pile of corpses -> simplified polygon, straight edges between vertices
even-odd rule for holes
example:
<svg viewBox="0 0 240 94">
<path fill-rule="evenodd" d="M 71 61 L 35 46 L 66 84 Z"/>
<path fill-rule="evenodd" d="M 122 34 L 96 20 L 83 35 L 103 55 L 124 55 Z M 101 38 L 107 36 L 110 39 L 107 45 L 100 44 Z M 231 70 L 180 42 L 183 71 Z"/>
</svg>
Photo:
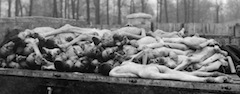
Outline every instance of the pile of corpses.
<svg viewBox="0 0 240 94">
<path fill-rule="evenodd" d="M 213 72 L 219 69 L 220 66 L 228 66 L 231 59 L 226 51 L 221 50 L 218 43 L 212 39 L 207 39 L 197 36 L 186 37 L 184 34 L 184 28 L 177 32 L 166 32 L 159 30 L 152 32 L 147 32 L 143 29 L 135 27 L 125 27 L 115 30 L 104 30 L 85 28 L 75 27 L 68 24 L 57 29 L 46 27 L 40 27 L 30 30 L 29 29 L 23 30 L 19 28 L 15 28 L 7 32 L 1 45 L 0 56 L 1 54 L 1 67 L 8 68 L 33 69 L 34 70 L 54 70 L 68 72 L 97 73 L 117 77 L 137 77 L 155 79 L 169 79 L 186 81 L 209 82 L 230 82 L 233 80 L 228 75 L 218 72 Z"/>
</svg>

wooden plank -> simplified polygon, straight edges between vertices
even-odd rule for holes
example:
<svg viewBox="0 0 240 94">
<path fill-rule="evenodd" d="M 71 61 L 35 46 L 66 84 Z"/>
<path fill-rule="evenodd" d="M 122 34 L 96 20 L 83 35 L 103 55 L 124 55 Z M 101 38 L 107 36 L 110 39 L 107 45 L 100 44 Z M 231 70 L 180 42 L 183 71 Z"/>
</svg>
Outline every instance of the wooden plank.
<svg viewBox="0 0 240 94">
<path fill-rule="evenodd" d="M 228 93 L 230 92 L 226 92 L 206 91 L 193 89 L 171 88 L 167 87 L 149 86 L 143 86 L 131 84 L 122 84 L 110 83 L 100 82 L 94 81 L 96 82 L 91 82 L 76 80 L 53 79 L 49 78 L 50 79 L 36 77 L 32 77 L 14 76 L 4 76 L 0 75 L 0 85 L 1 91 L 0 89 L 0 94 L 51 94 L 102 94 L 201 94 L 205 93 L 210 94 L 217 93 L 215 94 L 224 93 Z"/>
<path fill-rule="evenodd" d="M 26 70 L 8 69 L 1 69 L 0 74 L 0 75 L 11 76 L 29 77 L 40 78 L 56 79 L 69 80 L 74 80 L 90 82 L 99 82 L 108 83 L 121 84 L 143 86 L 165 87 L 172 88 L 177 88 L 193 90 L 200 90 L 212 92 L 217 92 L 240 93 L 240 84 L 228 83 L 210 83 L 190 82 L 177 81 L 167 80 L 154 80 L 150 79 L 132 78 L 120 78 L 105 76 L 95 74 L 75 73 L 56 72 L 50 71 L 46 71 L 30 70 Z"/>
</svg>

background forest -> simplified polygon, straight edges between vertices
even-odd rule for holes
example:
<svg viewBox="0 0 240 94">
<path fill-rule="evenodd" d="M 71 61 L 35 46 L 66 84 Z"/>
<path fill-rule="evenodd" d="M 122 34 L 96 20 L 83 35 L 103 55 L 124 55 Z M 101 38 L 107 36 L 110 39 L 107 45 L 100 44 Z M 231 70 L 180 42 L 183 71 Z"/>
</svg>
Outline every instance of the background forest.
<svg viewBox="0 0 240 94">
<path fill-rule="evenodd" d="M 220 23 L 239 20 L 240 16 L 240 0 L 0 0 L 0 17 L 5 17 L 28 16 L 41 16 L 72 19 L 80 20 L 84 20 L 91 24 L 125 24 L 126 20 L 125 16 L 132 13 L 138 12 L 142 12 L 150 14 L 154 16 L 153 21 L 161 23 Z"/>
</svg>

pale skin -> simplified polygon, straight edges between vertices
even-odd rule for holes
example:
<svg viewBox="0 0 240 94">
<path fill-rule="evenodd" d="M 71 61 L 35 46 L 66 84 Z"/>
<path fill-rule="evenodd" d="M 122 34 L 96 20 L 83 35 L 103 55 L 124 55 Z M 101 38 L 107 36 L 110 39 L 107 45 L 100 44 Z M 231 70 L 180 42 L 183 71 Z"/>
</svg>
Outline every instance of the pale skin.
<svg viewBox="0 0 240 94">
<path fill-rule="evenodd" d="M 179 32 L 173 31 L 175 32 L 166 32 L 161 30 L 157 30 L 151 34 L 151 35 L 155 37 L 168 38 L 181 38 L 184 34 L 185 30 L 183 27 Z"/>
<path fill-rule="evenodd" d="M 19 37 L 24 40 L 26 39 L 28 35 L 33 33 L 37 33 L 43 37 L 45 38 L 51 36 L 55 35 L 59 35 L 62 37 L 58 37 L 57 41 L 61 42 L 59 43 L 61 44 L 58 44 L 60 48 L 65 49 L 76 43 L 80 41 L 92 41 L 92 37 L 98 37 L 95 35 L 94 34 L 109 32 L 106 30 L 102 30 L 105 32 L 100 32 L 101 30 L 85 28 L 75 27 L 68 24 L 58 29 L 56 29 L 45 27 L 36 28 L 32 30 L 27 30 L 23 32 L 19 33 L 18 37 Z M 68 42 L 65 40 L 69 37 L 73 38 L 73 40 L 69 42 Z M 73 33 L 80 34 L 77 36 L 74 34 L 70 34 Z M 43 29 L 43 31 L 42 31 L 38 29 Z M 64 35 L 61 35 L 62 34 Z"/>
<path fill-rule="evenodd" d="M 215 40 L 211 39 L 210 40 L 203 38 L 195 36 L 191 37 L 179 38 L 163 38 L 161 39 L 165 42 L 176 43 L 181 43 L 186 45 L 190 48 L 195 49 L 201 49 L 209 45 L 213 45 L 218 44 Z"/>
<path fill-rule="evenodd" d="M 216 55 L 213 54 L 218 53 L 225 55 L 224 56 L 228 55 L 227 54 L 227 52 L 220 50 L 218 46 L 213 46 L 215 47 L 206 47 L 201 50 L 199 50 L 194 53 L 190 56 L 183 60 L 181 64 L 177 66 L 174 70 L 181 70 L 185 69 L 188 65 L 195 63 L 195 64 L 200 63 L 200 62 L 205 64 L 205 63 L 207 64 L 214 61 L 214 59 L 218 59 L 221 58 Z M 211 57 L 212 55 L 214 57 Z M 211 58 L 209 59 L 210 56 Z"/>
<path fill-rule="evenodd" d="M 163 59 L 165 60 L 164 65 L 165 65 L 171 68 L 174 68 L 174 70 L 183 70 L 187 67 L 192 64 L 199 66 L 194 68 L 199 69 L 202 71 L 212 71 L 217 69 L 223 64 L 227 65 L 225 64 L 227 63 L 224 59 L 227 54 L 227 52 L 220 50 L 221 49 L 217 46 L 214 47 L 206 47 L 193 53 L 191 50 L 185 51 L 163 47 L 154 49 L 144 49 L 143 52 L 145 54 L 141 54 L 141 56 L 139 56 L 143 58 L 143 64 L 147 64 L 147 58 L 152 59 L 160 57 L 167 57 Z M 220 61 L 218 62 L 214 62 L 218 60 Z M 201 70 L 200 68 L 203 66 L 203 67 Z M 189 55 L 191 56 L 188 56 Z M 170 58 L 167 58 L 168 57 Z"/>
<path fill-rule="evenodd" d="M 43 34 L 43 37 L 46 37 L 59 34 L 64 33 L 70 33 L 85 34 L 91 34 L 89 35 L 93 34 L 93 35 L 98 33 L 96 32 L 100 30 L 95 29 L 83 28 L 72 26 L 68 24 L 67 24 L 58 29 L 52 30 L 54 31 L 47 32 Z"/>
<path fill-rule="evenodd" d="M 86 40 L 88 41 L 92 39 L 92 37 L 98 37 L 95 35 L 99 35 L 100 37 L 98 38 L 101 38 L 105 33 L 109 33 L 112 31 L 106 30 L 101 30 L 95 29 L 83 28 L 72 26 L 68 24 L 58 29 L 53 30 L 48 28 L 45 28 L 49 30 L 49 32 L 38 31 L 40 30 L 36 29 L 35 31 L 33 30 L 26 30 L 26 31 L 21 33 L 19 36 L 20 37 L 23 39 L 28 35 L 33 33 L 41 33 L 40 35 L 45 38 L 51 36 L 59 34 L 68 33 L 72 33 L 81 34 L 77 37 L 73 39 L 71 42 L 60 45 L 61 48 L 66 48 L 78 42 L 79 41 Z M 131 38 L 138 39 L 142 38 L 146 36 L 145 30 L 135 27 L 124 27 L 112 32 L 114 35 L 115 33 L 126 36 Z"/>
<path fill-rule="evenodd" d="M 104 33 L 108 33 L 112 31 L 106 30 L 91 29 L 89 28 L 83 28 L 72 26 L 68 24 L 60 28 L 50 32 L 44 33 L 43 36 L 46 37 L 62 33 L 76 33 L 81 34 L 96 35 L 96 34 L 100 36 L 101 37 L 102 37 Z M 136 27 L 125 27 L 121 28 L 115 31 L 112 32 L 114 33 L 118 33 L 118 34 L 126 36 L 130 38 L 139 39 L 145 36 L 146 36 L 145 30 L 144 29 L 140 29 Z"/>
<path fill-rule="evenodd" d="M 167 47 L 169 48 L 182 50 L 184 51 L 189 50 L 189 47 L 187 45 L 180 43 L 176 43 L 166 42 L 165 43 L 163 39 L 159 37 L 155 37 L 154 39 L 156 40 L 145 38 L 146 42 L 147 43 L 143 43 L 140 41 L 141 39 L 136 42 L 139 44 L 139 49 L 142 50 L 144 48 L 151 48 L 155 49 L 153 48 Z M 142 41 L 144 41 L 144 38 L 142 38 Z"/>
<path fill-rule="evenodd" d="M 11 54 L 12 52 L 11 51 L 13 50 L 13 46 L 16 45 L 12 42 L 9 42 L 5 44 L 0 48 L 0 54 L 3 56 L 7 56 Z"/>
<path fill-rule="evenodd" d="M 161 47 L 161 48 L 152 49 L 148 48 L 144 49 L 140 52 L 137 54 L 135 54 L 139 56 L 137 57 L 142 57 L 142 64 L 146 65 L 147 64 L 147 60 L 150 59 L 156 58 L 159 57 L 173 56 L 180 55 L 187 55 L 190 51 L 191 50 L 187 51 L 184 51 L 176 49 L 173 49 L 165 47 Z M 138 54 L 141 53 L 143 54 Z"/>
<path fill-rule="evenodd" d="M 184 72 L 173 70 L 165 66 L 163 66 L 155 64 L 144 65 L 133 63 L 135 62 L 127 61 L 126 61 L 121 64 L 121 65 L 116 67 L 111 70 L 109 74 L 110 76 L 119 77 L 137 77 L 155 79 L 167 79 L 184 81 L 203 82 L 215 82 L 220 83 L 227 82 L 231 82 L 231 78 L 230 77 L 225 75 L 225 74 L 213 72 L 214 73 L 206 72 Z"/>
<path fill-rule="evenodd" d="M 146 31 L 143 29 L 135 27 L 124 27 L 119 29 L 118 29 L 114 31 L 113 32 L 113 33 L 117 33 L 121 35 L 127 36 L 128 38 L 135 39 L 140 39 L 146 36 Z"/>
<path fill-rule="evenodd" d="M 136 40 L 132 40 L 131 39 L 130 44 L 135 46 L 138 47 L 138 50 L 142 50 L 144 48 L 142 47 L 147 47 L 147 45 L 155 44 L 156 43 L 160 43 L 157 41 L 158 40 L 154 38 L 149 36 L 147 36 L 140 39 Z"/>
<path fill-rule="evenodd" d="M 205 72 L 210 71 L 214 71 L 218 69 L 220 69 L 218 68 L 222 65 L 227 66 L 227 64 L 228 62 L 224 60 L 222 60 L 222 58 L 217 57 L 219 56 L 214 55 L 209 58 L 203 61 L 204 62 L 206 63 L 204 64 L 201 63 L 203 62 L 193 63 L 192 64 L 192 65 L 194 69 L 194 70 L 199 71 L 203 71 Z M 177 65 L 181 65 L 181 64 L 189 61 L 185 61 L 189 59 L 190 58 L 184 55 L 179 55 L 178 54 L 177 59 L 176 58 L 164 57 L 165 58 L 161 57 L 164 59 L 163 65 L 164 65 L 170 68 L 175 68 L 176 71 L 177 67 L 177 66 L 180 67 Z M 185 66 L 190 66 L 191 64 L 187 65 Z M 155 62 L 157 63 L 156 60 Z"/>
</svg>

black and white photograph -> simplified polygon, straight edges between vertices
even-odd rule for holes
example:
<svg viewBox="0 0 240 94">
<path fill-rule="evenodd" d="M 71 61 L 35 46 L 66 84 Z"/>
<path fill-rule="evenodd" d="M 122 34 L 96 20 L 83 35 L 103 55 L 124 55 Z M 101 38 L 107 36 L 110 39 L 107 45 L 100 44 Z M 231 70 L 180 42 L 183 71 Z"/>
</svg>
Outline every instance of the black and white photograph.
<svg viewBox="0 0 240 94">
<path fill-rule="evenodd" d="M 0 94 L 240 94 L 240 0 L 0 0 Z"/>
</svg>

